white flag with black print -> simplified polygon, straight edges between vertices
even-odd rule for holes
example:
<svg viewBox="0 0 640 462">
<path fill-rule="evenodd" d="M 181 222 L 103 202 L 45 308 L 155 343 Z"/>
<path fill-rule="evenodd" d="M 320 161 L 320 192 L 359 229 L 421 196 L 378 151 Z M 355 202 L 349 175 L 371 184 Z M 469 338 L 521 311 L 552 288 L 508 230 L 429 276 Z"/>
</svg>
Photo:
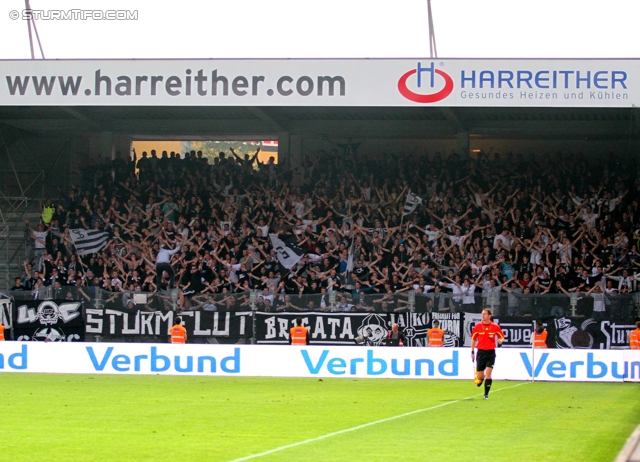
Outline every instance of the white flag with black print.
<svg viewBox="0 0 640 462">
<path fill-rule="evenodd" d="M 98 252 L 105 247 L 109 239 L 109 233 L 104 231 L 77 229 L 71 229 L 69 232 L 71 238 L 76 248 L 78 255 L 81 256 L 91 254 Z"/>
<path fill-rule="evenodd" d="M 278 261 L 285 268 L 290 269 L 297 264 L 300 259 L 305 255 L 306 251 L 295 244 L 295 239 L 291 236 L 280 236 L 274 233 L 269 235 L 272 245 L 276 253 Z"/>
<path fill-rule="evenodd" d="M 347 264 L 347 268 L 346 270 L 348 274 L 351 274 L 353 270 L 355 263 L 354 258 L 355 260 L 355 252 L 354 239 L 352 238 L 351 244 L 349 250 Z"/>
<path fill-rule="evenodd" d="M 423 200 L 416 194 L 409 191 L 404 207 L 404 211 L 403 216 L 413 213 L 419 205 L 423 203 Z"/>
</svg>

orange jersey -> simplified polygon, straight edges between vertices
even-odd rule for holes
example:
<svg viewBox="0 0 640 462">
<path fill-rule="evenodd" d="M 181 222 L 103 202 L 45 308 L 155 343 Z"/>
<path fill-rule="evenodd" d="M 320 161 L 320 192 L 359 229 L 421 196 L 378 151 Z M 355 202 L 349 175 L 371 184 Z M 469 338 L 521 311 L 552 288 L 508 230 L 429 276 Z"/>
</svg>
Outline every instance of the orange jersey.
<svg viewBox="0 0 640 462">
<path fill-rule="evenodd" d="M 186 329 L 181 325 L 175 325 L 170 328 L 170 333 L 171 337 L 170 339 L 171 343 L 182 343 L 182 344 L 186 343 L 187 335 Z"/>
<path fill-rule="evenodd" d="M 533 341 L 534 348 L 547 348 L 547 344 L 546 344 L 548 333 L 545 329 L 543 332 L 539 334 L 535 332 L 534 330 L 533 335 L 534 343 Z"/>
<path fill-rule="evenodd" d="M 0 341 L 4 341 L 5 339 L 5 328 L 3 324 L 0 324 Z"/>
<path fill-rule="evenodd" d="M 629 333 L 629 339 L 630 349 L 635 350 L 640 350 L 640 329 L 635 329 L 635 330 Z"/>
<path fill-rule="evenodd" d="M 291 343 L 293 345 L 307 345 L 307 328 L 303 326 L 297 326 L 290 329 Z"/>
<path fill-rule="evenodd" d="M 428 347 L 443 347 L 444 330 L 438 328 L 432 328 L 427 331 L 428 343 Z"/>
</svg>

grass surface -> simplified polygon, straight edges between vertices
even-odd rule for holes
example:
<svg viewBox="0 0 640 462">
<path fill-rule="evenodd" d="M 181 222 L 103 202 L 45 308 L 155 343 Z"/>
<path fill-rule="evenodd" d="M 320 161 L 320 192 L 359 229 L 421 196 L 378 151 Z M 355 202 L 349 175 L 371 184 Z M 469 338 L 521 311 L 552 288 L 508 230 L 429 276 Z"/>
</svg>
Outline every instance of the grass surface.
<svg viewBox="0 0 640 462">
<path fill-rule="evenodd" d="M 19 374 L 0 374 L 0 460 L 8 460 L 201 461 L 224 461 L 239 458 L 420 409 L 439 407 L 304 444 L 252 459 L 264 461 L 361 461 L 391 460 L 422 461 L 435 457 L 441 460 L 522 460 L 571 460 L 612 461 L 640 419 L 640 384 L 540 383 L 494 382 L 489 401 L 484 401 L 472 381 L 229 378 L 221 377 L 115 376 Z"/>
</svg>

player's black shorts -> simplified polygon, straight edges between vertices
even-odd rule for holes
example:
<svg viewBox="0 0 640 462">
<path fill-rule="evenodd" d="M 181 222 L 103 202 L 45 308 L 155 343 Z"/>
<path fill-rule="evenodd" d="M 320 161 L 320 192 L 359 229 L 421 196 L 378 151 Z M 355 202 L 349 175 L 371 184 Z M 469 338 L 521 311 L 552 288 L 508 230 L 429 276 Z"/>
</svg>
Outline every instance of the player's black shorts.
<svg viewBox="0 0 640 462">
<path fill-rule="evenodd" d="M 495 350 L 478 350 L 477 355 L 477 368 L 476 366 L 477 371 L 483 371 L 487 368 L 492 368 L 494 367 L 496 355 Z"/>
</svg>

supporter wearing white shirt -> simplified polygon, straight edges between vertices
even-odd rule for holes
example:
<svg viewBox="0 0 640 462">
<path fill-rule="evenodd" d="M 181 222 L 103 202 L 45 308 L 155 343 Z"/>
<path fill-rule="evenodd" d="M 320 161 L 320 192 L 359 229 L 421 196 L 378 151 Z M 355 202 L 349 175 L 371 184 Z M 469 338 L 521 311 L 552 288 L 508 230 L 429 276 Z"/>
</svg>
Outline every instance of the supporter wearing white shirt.
<svg viewBox="0 0 640 462">
<path fill-rule="evenodd" d="M 463 301 L 463 297 L 459 296 L 463 293 L 460 276 L 456 275 L 454 279 L 446 278 L 453 282 L 449 283 L 439 283 L 440 286 L 449 288 L 452 292 L 452 301 L 451 312 L 457 312 L 458 308 Z"/>
<path fill-rule="evenodd" d="M 640 273 L 636 273 L 635 275 L 629 275 L 628 270 L 624 269 L 622 276 L 618 276 L 604 275 L 605 279 L 609 280 L 618 281 L 618 291 L 623 292 L 630 292 L 636 290 L 636 283 L 640 278 Z"/>
<path fill-rule="evenodd" d="M 440 232 L 434 225 L 427 225 L 425 229 L 425 234 L 426 234 L 428 238 L 428 242 L 432 242 L 436 240 L 441 234 L 441 230 Z"/>
<path fill-rule="evenodd" d="M 495 236 L 493 244 L 493 248 L 496 250 L 503 250 L 501 249 L 509 250 L 511 249 L 512 241 L 511 237 L 509 235 L 509 229 L 503 229 L 501 233 Z"/>
<path fill-rule="evenodd" d="M 474 295 L 476 288 L 475 284 L 471 283 L 465 275 L 465 279 L 462 285 L 461 290 L 463 295 L 462 302 L 463 305 L 471 305 L 475 304 L 475 297 Z"/>
<path fill-rule="evenodd" d="M 458 248 L 462 250 L 464 247 L 464 243 L 468 236 L 469 235 L 461 235 L 460 229 L 456 229 L 455 234 L 453 235 L 447 235 L 446 237 L 454 244 L 458 246 Z"/>
</svg>

